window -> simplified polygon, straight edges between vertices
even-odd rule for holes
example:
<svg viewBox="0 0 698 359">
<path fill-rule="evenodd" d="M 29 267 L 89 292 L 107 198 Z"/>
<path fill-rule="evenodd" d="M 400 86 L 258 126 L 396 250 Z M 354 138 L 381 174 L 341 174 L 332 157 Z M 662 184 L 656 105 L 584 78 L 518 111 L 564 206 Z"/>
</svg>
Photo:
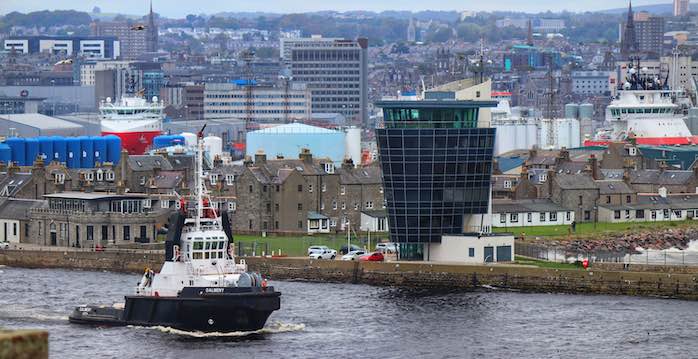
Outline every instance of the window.
<svg viewBox="0 0 698 359">
<path fill-rule="evenodd" d="M 514 223 L 518 223 L 518 215 L 517 213 L 513 213 L 511 214 L 510 215 L 510 222 Z"/>
<path fill-rule="evenodd" d="M 169 200 L 164 200 L 164 199 L 160 201 L 161 207 L 162 208 L 164 209 L 169 208 L 170 205 Z"/>
<path fill-rule="evenodd" d="M 124 226 L 123 227 L 123 240 L 125 241 L 129 241 L 130 239 L 130 226 L 126 225 Z"/>
<path fill-rule="evenodd" d="M 358 210 L 359 208 L 359 204 L 358 202 L 354 202 L 354 210 Z"/>
<path fill-rule="evenodd" d="M 253 221 L 251 218 L 248 223 L 248 229 L 252 230 L 253 228 Z"/>
<path fill-rule="evenodd" d="M 637 219 L 644 219 L 645 217 L 644 210 L 636 210 L 635 217 Z"/>
<path fill-rule="evenodd" d="M 512 185 L 510 180 L 505 180 L 503 185 L 505 189 L 511 189 Z"/>
<path fill-rule="evenodd" d="M 145 185 L 146 181 L 146 177 L 145 176 L 141 176 L 139 179 L 139 184 L 141 185 Z"/>
<path fill-rule="evenodd" d="M 571 219 L 571 212 L 569 211 L 567 211 L 565 215 L 565 219 L 566 221 L 570 221 Z"/>
<path fill-rule="evenodd" d="M 17 236 L 17 223 L 13 223 L 13 236 Z"/>
<path fill-rule="evenodd" d="M 614 213 L 614 219 L 620 219 L 621 217 L 620 210 L 615 210 Z"/>
<path fill-rule="evenodd" d="M 663 211 L 663 215 L 664 219 L 669 219 L 670 217 L 670 213 L 668 209 L 664 209 Z"/>
<path fill-rule="evenodd" d="M 542 222 L 546 222 L 546 212 L 541 212 L 539 215 L 539 221 Z"/>
<path fill-rule="evenodd" d="M 337 203 L 334 199 L 332 202 L 332 208 L 333 210 L 337 210 Z"/>
<path fill-rule="evenodd" d="M 271 205 L 270 203 L 266 203 L 266 213 L 271 213 Z"/>
<path fill-rule="evenodd" d="M 326 192 L 326 185 L 324 182 L 321 187 L 322 187 L 322 192 Z"/>
<path fill-rule="evenodd" d="M 91 172 L 85 172 L 84 174 L 86 182 L 87 181 L 93 181 L 94 179 L 94 174 Z"/>
<path fill-rule="evenodd" d="M 679 219 L 682 218 L 682 211 L 680 210 L 674 210 L 673 213 L 674 213 L 674 217 L 679 218 Z"/>
<path fill-rule="evenodd" d="M 322 210 L 326 209 L 325 208 L 324 202 L 321 202 L 320 205 L 320 209 Z"/>
<path fill-rule="evenodd" d="M 589 210 L 585 210 L 587 211 L 584 211 L 584 219 L 585 221 L 589 221 L 591 218 L 591 212 Z"/>
<path fill-rule="evenodd" d="M 606 203 L 609 204 L 611 203 L 611 196 L 606 196 Z"/>
<path fill-rule="evenodd" d="M 501 213 L 500 216 L 500 223 L 506 223 L 506 215 L 505 213 Z"/>
<path fill-rule="evenodd" d="M 275 229 L 277 229 L 278 231 L 279 227 L 279 222 L 277 221 L 275 221 Z"/>
<path fill-rule="evenodd" d="M 231 174 L 227 174 L 225 177 L 226 185 L 230 186 L 234 185 L 235 177 L 235 176 Z"/>
<path fill-rule="evenodd" d="M 313 186 L 314 185 L 310 184 L 308 186 L 308 192 L 312 193 L 313 191 Z"/>
<path fill-rule="evenodd" d="M 103 181 L 104 175 L 102 170 L 98 170 L 96 175 L 97 179 L 97 181 Z"/>
<path fill-rule="evenodd" d="M 38 221 L 38 229 L 37 227 L 38 232 L 38 236 L 41 236 L 42 234 L 42 222 L 40 221 Z"/>
<path fill-rule="evenodd" d="M 250 184 L 249 187 L 249 193 L 253 193 L 253 185 Z"/>
<path fill-rule="evenodd" d="M 578 198 L 578 205 L 581 205 L 579 206 L 583 205 L 583 196 L 580 195 Z"/>
<path fill-rule="evenodd" d="M 275 187 L 275 191 L 278 192 L 280 192 L 280 185 L 276 185 Z"/>
<path fill-rule="evenodd" d="M 302 185 L 298 185 L 297 187 L 297 191 L 299 192 L 303 192 L 303 187 Z"/>
<path fill-rule="evenodd" d="M 280 208 L 279 204 L 277 203 L 275 203 L 275 212 L 279 212 Z"/>
<path fill-rule="evenodd" d="M 152 200 L 150 199 L 143 199 L 143 200 L 142 204 L 143 208 L 151 208 L 152 202 Z"/>
<path fill-rule="evenodd" d="M 340 195 L 345 195 L 346 193 L 346 189 L 344 185 L 343 184 L 340 188 Z M 698 193 L 698 186 L 696 192 Z"/>
<path fill-rule="evenodd" d="M 625 210 L 625 219 L 630 219 L 630 210 Z"/>
<path fill-rule="evenodd" d="M 63 173 L 56 173 L 54 179 L 56 184 L 63 184 L 65 180 L 65 174 Z"/>
<path fill-rule="evenodd" d="M 210 174 L 209 176 L 210 184 L 212 185 L 216 185 L 218 181 L 218 175 L 216 174 Z"/>
<path fill-rule="evenodd" d="M 379 193 L 382 193 L 380 194 L 384 193 L 383 187 L 381 185 L 379 188 Z"/>
<path fill-rule="evenodd" d="M 108 172 L 105 172 L 105 176 L 107 181 L 113 181 L 115 177 L 115 176 L 114 172 L 110 171 L 106 171 Z"/>
<path fill-rule="evenodd" d="M 530 223 L 532 222 L 532 213 L 527 213 L 527 222 Z"/>
<path fill-rule="evenodd" d="M 549 215 L 549 219 L 552 223 L 552 221 L 557 221 L 557 212 L 550 212 Z"/>
<path fill-rule="evenodd" d="M 651 219 L 655 220 L 656 218 L 657 220 L 657 212 L 654 210 L 652 210 L 651 213 Z"/>
<path fill-rule="evenodd" d="M 235 211 L 236 209 L 236 202 L 228 202 L 228 210 L 231 211 Z"/>
<path fill-rule="evenodd" d="M 303 209 L 303 207 L 302 203 L 298 203 L 297 205 L 297 209 L 300 211 L 304 210 Z"/>
<path fill-rule="evenodd" d="M 90 241 L 94 240 L 94 228 L 92 225 L 88 225 L 87 228 L 87 240 Z"/>
<path fill-rule="evenodd" d="M 631 195 L 626 195 L 626 203 L 631 203 Z"/>
<path fill-rule="evenodd" d="M 329 174 L 333 174 L 335 169 L 333 164 L 331 163 L 325 163 L 324 166 L 325 172 Z"/>
<path fill-rule="evenodd" d="M 475 255 L 475 248 L 470 247 L 469 250 L 469 257 L 474 257 Z"/>
<path fill-rule="evenodd" d="M 298 227 L 299 229 L 303 229 L 303 221 L 298 221 Z"/>
<path fill-rule="evenodd" d="M 366 203 L 366 207 L 367 209 L 371 209 L 375 208 L 373 206 L 373 202 L 371 201 L 367 201 Z"/>
<path fill-rule="evenodd" d="M 547 174 L 540 174 L 539 177 L 539 182 L 546 182 L 547 180 Z"/>
</svg>

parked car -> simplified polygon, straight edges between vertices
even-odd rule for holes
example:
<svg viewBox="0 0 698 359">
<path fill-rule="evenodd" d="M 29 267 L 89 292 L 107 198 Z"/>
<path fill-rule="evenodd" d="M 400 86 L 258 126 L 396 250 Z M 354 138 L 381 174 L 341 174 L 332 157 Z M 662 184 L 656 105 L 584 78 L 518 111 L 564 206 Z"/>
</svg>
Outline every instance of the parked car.
<svg viewBox="0 0 698 359">
<path fill-rule="evenodd" d="M 327 246 L 321 245 L 312 245 L 314 246 L 310 246 L 307 251 L 308 255 L 309 255 L 315 252 L 322 252 L 326 250 L 330 250 Z"/>
<path fill-rule="evenodd" d="M 384 261 L 384 257 L 383 253 L 379 252 L 372 252 L 374 253 L 367 254 L 359 257 L 360 262 L 361 261 Z"/>
<path fill-rule="evenodd" d="M 384 243 L 378 243 L 376 246 L 375 250 L 379 252 L 386 253 L 396 253 L 397 251 L 397 247 L 396 243 L 388 242 Z"/>
<path fill-rule="evenodd" d="M 312 253 L 308 255 L 312 259 L 335 259 L 336 255 L 336 251 L 332 250 L 325 250 L 321 251 L 315 251 Z"/>
<path fill-rule="evenodd" d="M 0 249 L 9 249 L 9 242 L 0 242 Z"/>
<path fill-rule="evenodd" d="M 367 253 L 363 250 L 353 250 L 348 253 L 342 256 L 340 260 L 349 261 L 353 261 L 357 260 L 360 256 L 364 255 Z"/>
<path fill-rule="evenodd" d="M 348 252 L 364 250 L 360 247 L 352 244 L 348 250 L 346 245 L 344 245 L 341 247 L 340 248 L 340 254 L 344 255 L 350 253 Z"/>
</svg>

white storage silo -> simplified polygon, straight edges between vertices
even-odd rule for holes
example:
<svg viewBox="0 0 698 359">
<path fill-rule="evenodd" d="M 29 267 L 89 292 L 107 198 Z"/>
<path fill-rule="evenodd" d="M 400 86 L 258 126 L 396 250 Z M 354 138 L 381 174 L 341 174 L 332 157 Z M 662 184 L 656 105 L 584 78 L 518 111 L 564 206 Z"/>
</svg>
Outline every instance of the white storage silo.
<svg viewBox="0 0 698 359">
<path fill-rule="evenodd" d="M 184 145 L 187 147 L 194 147 L 196 144 L 197 135 L 193 133 L 185 132 L 184 132 L 180 134 L 183 138 L 184 136 L 185 141 Z"/>
<path fill-rule="evenodd" d="M 361 165 L 361 129 L 356 127 L 350 127 L 346 129 L 345 142 L 345 157 L 351 158 L 355 166 Z"/>
<path fill-rule="evenodd" d="M 208 154 L 210 159 L 213 160 L 217 156 L 221 156 L 223 151 L 223 147 L 222 138 L 215 136 L 208 136 L 203 139 L 204 143 L 204 149 Z"/>
</svg>

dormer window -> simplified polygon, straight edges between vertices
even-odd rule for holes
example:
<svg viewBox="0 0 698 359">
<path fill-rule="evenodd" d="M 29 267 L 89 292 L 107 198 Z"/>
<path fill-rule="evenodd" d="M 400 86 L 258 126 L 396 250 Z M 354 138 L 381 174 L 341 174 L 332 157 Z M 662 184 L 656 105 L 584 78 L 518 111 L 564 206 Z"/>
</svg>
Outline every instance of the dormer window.
<svg viewBox="0 0 698 359">
<path fill-rule="evenodd" d="M 629 155 L 632 156 L 636 156 L 637 154 L 637 148 L 633 147 L 630 147 L 628 150 Z"/>
<path fill-rule="evenodd" d="M 143 199 L 143 200 L 142 204 L 143 208 L 151 208 L 152 203 L 151 199 Z"/>
<path fill-rule="evenodd" d="M 94 174 L 91 172 L 85 172 L 84 175 L 86 181 L 93 181 L 94 179 Z"/>
<path fill-rule="evenodd" d="M 325 172 L 329 174 L 333 174 L 335 169 L 333 163 L 325 163 L 324 166 Z"/>
<path fill-rule="evenodd" d="M 114 172 L 110 171 L 106 171 L 105 176 L 106 180 L 109 181 L 114 181 L 115 177 L 115 176 Z"/>
<path fill-rule="evenodd" d="M 145 176 L 141 176 L 139 180 L 140 185 L 145 185 L 146 183 L 146 178 Z"/>
<path fill-rule="evenodd" d="M 162 200 L 160 201 L 161 207 L 161 208 L 165 209 L 169 208 L 170 205 L 169 200 Z"/>
<path fill-rule="evenodd" d="M 235 211 L 236 209 L 236 202 L 228 202 L 228 210 L 231 211 Z"/>
<path fill-rule="evenodd" d="M 96 176 L 97 177 L 97 181 L 103 181 L 104 177 L 104 174 L 102 170 L 98 170 Z"/>
<path fill-rule="evenodd" d="M 231 174 L 227 174 L 225 177 L 226 185 L 230 186 L 234 185 L 235 177 L 235 176 Z"/>
<path fill-rule="evenodd" d="M 346 193 L 346 188 L 343 184 L 340 188 L 340 195 L 345 195 Z"/>
<path fill-rule="evenodd" d="M 539 182 L 546 182 L 547 180 L 547 174 L 543 174 L 539 175 Z"/>
<path fill-rule="evenodd" d="M 512 188 L 512 184 L 510 180 L 505 180 L 503 186 L 506 189 L 510 189 Z"/>
<path fill-rule="evenodd" d="M 65 174 L 63 173 L 56 173 L 54 176 L 54 180 L 56 184 L 64 184 L 65 178 Z"/>
<path fill-rule="evenodd" d="M 212 185 L 216 185 L 218 180 L 218 174 L 210 174 L 209 176 L 211 186 Z"/>
</svg>

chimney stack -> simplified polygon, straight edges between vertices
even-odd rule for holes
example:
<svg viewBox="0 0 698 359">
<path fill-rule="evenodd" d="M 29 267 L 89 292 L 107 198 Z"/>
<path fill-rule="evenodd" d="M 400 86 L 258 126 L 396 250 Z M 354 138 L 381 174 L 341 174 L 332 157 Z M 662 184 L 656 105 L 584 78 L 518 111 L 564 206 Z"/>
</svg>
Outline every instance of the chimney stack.
<svg viewBox="0 0 698 359">
<path fill-rule="evenodd" d="M 262 150 L 258 150 L 255 154 L 254 163 L 257 165 L 261 165 L 266 163 L 266 155 L 264 151 Z"/>
<path fill-rule="evenodd" d="M 312 164 L 313 160 L 312 154 L 308 148 L 302 148 L 300 153 L 299 155 L 299 159 L 306 163 Z"/>
<path fill-rule="evenodd" d="M 594 154 L 591 154 L 588 160 L 592 178 L 596 180 L 602 179 L 600 177 L 600 172 L 598 162 L 598 160 Z"/>
</svg>

